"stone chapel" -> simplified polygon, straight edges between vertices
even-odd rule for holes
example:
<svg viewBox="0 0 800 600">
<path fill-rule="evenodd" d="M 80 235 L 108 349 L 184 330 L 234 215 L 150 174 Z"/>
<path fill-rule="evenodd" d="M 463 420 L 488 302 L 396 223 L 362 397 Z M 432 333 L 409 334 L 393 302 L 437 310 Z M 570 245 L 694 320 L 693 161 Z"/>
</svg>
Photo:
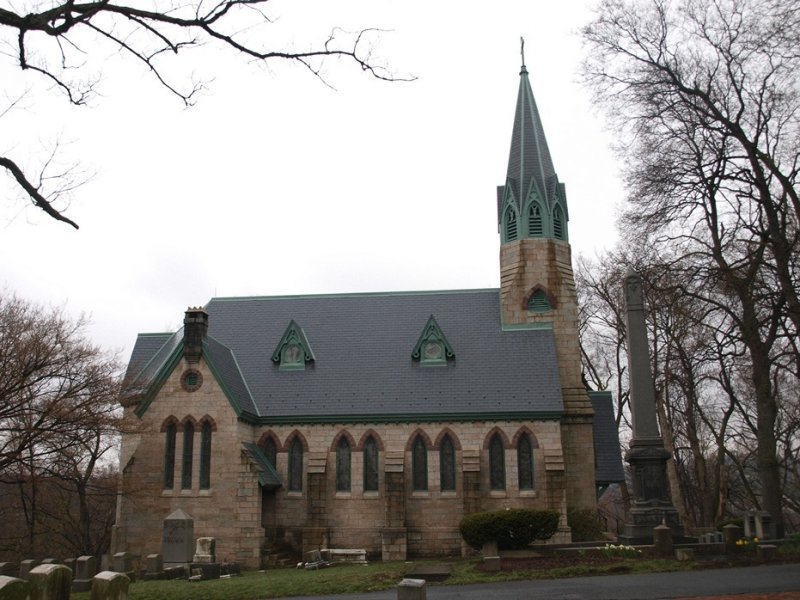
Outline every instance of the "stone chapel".
<svg viewBox="0 0 800 600">
<path fill-rule="evenodd" d="M 322 548 L 365 548 L 371 558 L 390 560 L 462 553 L 459 519 L 474 512 L 521 507 L 559 510 L 562 516 L 557 541 L 570 541 L 566 508 L 595 508 L 597 490 L 624 477 L 609 393 L 588 393 L 582 382 L 576 297 L 571 261 L 566 190 L 555 171 L 524 63 L 521 69 L 507 172 L 496 198 L 500 237 L 500 289 L 292 296 L 212 298 L 204 307 L 188 308 L 180 331 L 139 334 L 128 367 L 120 403 L 138 426 L 121 441 L 121 483 L 113 550 L 145 555 L 160 551 L 163 519 L 179 508 L 193 517 L 195 535 L 216 537 L 217 558 L 257 568 L 263 546 L 282 542 L 304 551 Z"/>
</svg>

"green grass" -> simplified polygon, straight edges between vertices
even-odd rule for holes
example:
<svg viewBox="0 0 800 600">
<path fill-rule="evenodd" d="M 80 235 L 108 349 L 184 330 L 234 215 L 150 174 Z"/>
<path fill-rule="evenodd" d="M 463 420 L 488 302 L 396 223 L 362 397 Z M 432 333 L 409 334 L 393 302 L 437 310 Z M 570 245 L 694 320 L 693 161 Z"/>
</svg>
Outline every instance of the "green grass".
<svg viewBox="0 0 800 600">
<path fill-rule="evenodd" d="M 128 600 L 253 600 L 302 595 L 360 593 L 394 588 L 411 568 L 411 562 L 373 563 L 367 566 L 341 566 L 315 571 L 291 569 L 276 569 L 263 572 L 246 572 L 240 577 L 198 582 L 189 582 L 184 580 L 162 581 L 142 581 L 132 584 L 129 589 Z M 521 570 L 510 572 L 486 573 L 476 570 L 476 560 L 452 562 L 453 573 L 444 585 L 455 585 L 610 574 L 685 570 L 693 568 L 693 563 L 670 560 L 630 559 L 611 564 L 594 566 L 578 565 L 545 570 Z M 72 600 L 89 600 L 89 593 L 72 594 Z"/>
</svg>

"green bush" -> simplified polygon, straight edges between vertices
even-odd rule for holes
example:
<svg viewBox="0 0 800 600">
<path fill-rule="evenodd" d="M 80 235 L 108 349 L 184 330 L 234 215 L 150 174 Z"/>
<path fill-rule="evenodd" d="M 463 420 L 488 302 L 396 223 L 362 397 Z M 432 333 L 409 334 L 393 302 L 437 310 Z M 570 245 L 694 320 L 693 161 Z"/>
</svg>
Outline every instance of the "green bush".
<svg viewBox="0 0 800 600">
<path fill-rule="evenodd" d="M 557 530 L 559 521 L 559 511 L 547 510 L 510 509 L 488 513 L 477 513 L 463 518 L 459 525 L 459 530 L 465 542 L 473 548 L 480 549 L 486 542 L 497 541 L 499 549 L 523 549 L 535 540 L 546 540 L 553 536 Z"/>
<path fill-rule="evenodd" d="M 589 509 L 568 509 L 567 516 L 567 522 L 570 528 L 573 542 L 595 541 L 604 539 L 605 524 L 596 511 Z"/>
</svg>

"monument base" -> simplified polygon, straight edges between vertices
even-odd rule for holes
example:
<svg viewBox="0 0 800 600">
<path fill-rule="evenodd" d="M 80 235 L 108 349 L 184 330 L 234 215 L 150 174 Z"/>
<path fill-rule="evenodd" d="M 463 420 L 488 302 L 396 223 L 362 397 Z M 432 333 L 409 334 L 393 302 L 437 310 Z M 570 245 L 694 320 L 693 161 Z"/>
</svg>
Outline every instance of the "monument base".
<svg viewBox="0 0 800 600">
<path fill-rule="evenodd" d="M 635 503 L 630 512 L 628 521 L 624 526 L 623 532 L 618 538 L 619 542 L 628 545 L 646 545 L 653 544 L 654 536 L 653 529 L 665 523 L 670 529 L 674 543 L 680 543 L 685 540 L 684 533 L 677 510 L 669 502 L 657 501 Z"/>
</svg>

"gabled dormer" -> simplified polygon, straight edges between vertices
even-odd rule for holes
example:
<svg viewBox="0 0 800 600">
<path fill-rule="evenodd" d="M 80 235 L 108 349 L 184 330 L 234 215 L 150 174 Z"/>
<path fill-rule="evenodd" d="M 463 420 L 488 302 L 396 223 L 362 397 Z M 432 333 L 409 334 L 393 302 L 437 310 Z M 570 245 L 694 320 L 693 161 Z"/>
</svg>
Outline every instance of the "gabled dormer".
<svg viewBox="0 0 800 600">
<path fill-rule="evenodd" d="M 412 352 L 412 359 L 419 362 L 421 366 L 446 366 L 448 361 L 455 359 L 455 354 L 452 347 L 445 336 L 441 328 L 436 321 L 433 315 L 431 315 L 422 331 Z"/>
<path fill-rule="evenodd" d="M 273 353 L 271 359 L 282 371 L 293 371 L 304 370 L 307 364 L 312 363 L 315 359 L 309 343 L 302 328 L 292 319 Z"/>
</svg>

